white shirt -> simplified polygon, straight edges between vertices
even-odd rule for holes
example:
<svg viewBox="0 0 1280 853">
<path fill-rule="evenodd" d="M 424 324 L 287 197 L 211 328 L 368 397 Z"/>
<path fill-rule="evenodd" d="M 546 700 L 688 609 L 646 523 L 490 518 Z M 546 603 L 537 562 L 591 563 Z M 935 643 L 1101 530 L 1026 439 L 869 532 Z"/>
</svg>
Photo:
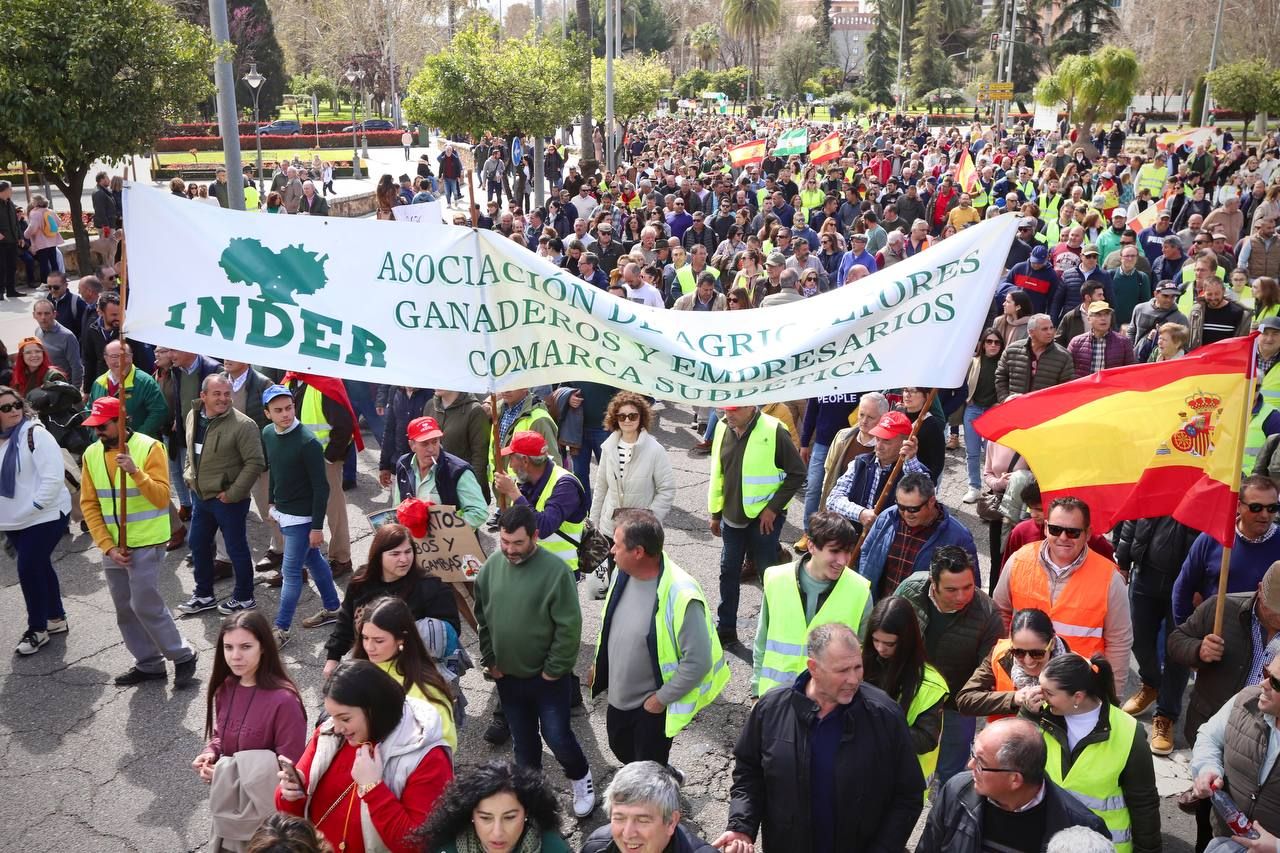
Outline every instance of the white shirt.
<svg viewBox="0 0 1280 853">
<path fill-rule="evenodd" d="M 629 285 L 625 285 L 627 292 L 627 299 L 633 302 L 648 305 L 652 307 L 660 309 L 664 307 L 664 302 L 660 292 L 653 286 L 647 283 L 642 283 L 640 287 L 634 289 Z"/>
<path fill-rule="evenodd" d="M 1078 742 L 1092 732 L 1096 727 L 1099 719 L 1102 706 L 1100 705 L 1091 711 L 1066 716 L 1065 720 L 1068 731 L 1068 749 L 1074 751 Z"/>
</svg>

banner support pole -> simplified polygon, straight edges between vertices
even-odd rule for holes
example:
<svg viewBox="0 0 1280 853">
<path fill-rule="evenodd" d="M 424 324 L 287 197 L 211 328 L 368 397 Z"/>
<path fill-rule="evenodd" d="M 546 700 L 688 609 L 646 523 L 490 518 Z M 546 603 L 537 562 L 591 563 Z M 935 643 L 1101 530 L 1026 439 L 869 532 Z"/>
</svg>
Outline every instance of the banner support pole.
<svg viewBox="0 0 1280 853">
<path fill-rule="evenodd" d="M 122 234 L 121 243 L 121 261 L 118 271 L 120 278 L 120 304 L 121 318 L 118 339 L 124 348 L 128 346 L 126 334 L 126 310 L 128 286 L 127 242 Z M 127 411 L 126 376 L 122 372 L 117 393 L 120 404 L 117 427 L 118 427 L 117 450 L 127 453 Z M 125 476 L 121 473 L 121 488 L 119 494 L 119 508 L 117 521 L 118 531 L 118 546 L 127 555 L 127 501 L 128 487 L 125 481 Z M 123 365 L 123 352 L 120 359 Z"/>
</svg>

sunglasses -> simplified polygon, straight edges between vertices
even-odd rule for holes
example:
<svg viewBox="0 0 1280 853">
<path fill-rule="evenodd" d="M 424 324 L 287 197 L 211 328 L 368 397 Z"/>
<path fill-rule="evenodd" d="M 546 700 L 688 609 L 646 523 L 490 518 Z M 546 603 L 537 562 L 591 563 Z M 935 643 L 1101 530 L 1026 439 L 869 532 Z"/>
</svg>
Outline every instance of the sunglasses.
<svg viewBox="0 0 1280 853">
<path fill-rule="evenodd" d="M 1267 512 L 1273 514 L 1280 512 L 1280 503 L 1263 504 L 1261 503 L 1247 503 L 1243 504 L 1250 512 L 1255 513 Z M 0 411 L 3 411 L 3 407 L 0 407 Z"/>
<path fill-rule="evenodd" d="M 640 420 L 640 413 L 636 412 L 619 412 L 617 415 L 617 419 L 623 421 Z"/>
<path fill-rule="evenodd" d="M 922 511 L 929 503 L 927 502 L 912 506 L 899 503 L 896 504 L 898 510 L 900 514 L 916 514 Z"/>
<path fill-rule="evenodd" d="M 1045 524 L 1049 536 L 1056 536 L 1064 535 L 1069 539 L 1076 540 L 1083 534 L 1083 528 L 1069 527 L 1052 524 Z"/>
<path fill-rule="evenodd" d="M 0 404 L 0 412 L 5 413 L 9 413 L 14 411 L 23 409 L 23 403 L 16 402 L 10 403 Z"/>
<path fill-rule="evenodd" d="M 989 339 L 984 341 L 984 345 L 1000 345 L 1003 343 L 1002 340 L 996 339 Z"/>
<path fill-rule="evenodd" d="M 1027 649 L 1013 648 L 1009 651 L 1017 659 L 1028 658 L 1032 660 L 1041 660 L 1046 657 L 1052 644 L 1052 641 L 1050 645 L 1043 649 Z"/>
<path fill-rule="evenodd" d="M 1275 691 L 1280 692 L 1280 678 L 1274 675 L 1268 674 L 1267 680 L 1272 690 Z"/>
</svg>

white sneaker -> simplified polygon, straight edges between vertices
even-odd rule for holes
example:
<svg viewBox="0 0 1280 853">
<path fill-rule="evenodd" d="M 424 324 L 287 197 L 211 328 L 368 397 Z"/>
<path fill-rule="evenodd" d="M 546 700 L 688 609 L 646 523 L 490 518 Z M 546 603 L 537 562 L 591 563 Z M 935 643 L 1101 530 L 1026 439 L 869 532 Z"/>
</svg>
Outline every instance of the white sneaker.
<svg viewBox="0 0 1280 853">
<path fill-rule="evenodd" d="M 591 772 L 590 771 L 581 779 L 572 781 L 573 801 L 573 809 L 575 816 L 581 819 L 591 814 L 595 807 L 596 799 Z"/>
<path fill-rule="evenodd" d="M 968 504 L 977 502 L 980 496 L 981 492 L 979 489 L 970 487 L 966 492 L 962 502 Z"/>
<path fill-rule="evenodd" d="M 38 650 L 49 642 L 49 636 L 47 631 L 38 631 L 28 630 L 23 635 L 15 650 L 17 654 L 25 656 L 35 654 Z M 586 779 L 587 792 L 593 806 L 595 797 L 592 792 L 590 776 L 588 775 Z M 578 782 L 574 782 L 575 798 L 575 809 L 578 802 Z M 584 814 L 589 814 L 592 808 L 588 808 Z"/>
</svg>

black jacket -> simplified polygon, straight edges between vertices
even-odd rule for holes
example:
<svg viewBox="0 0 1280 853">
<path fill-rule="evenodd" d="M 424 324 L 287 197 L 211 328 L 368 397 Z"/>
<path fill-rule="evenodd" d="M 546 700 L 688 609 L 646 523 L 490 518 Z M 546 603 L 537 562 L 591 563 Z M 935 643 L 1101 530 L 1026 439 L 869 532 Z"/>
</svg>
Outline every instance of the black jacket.
<svg viewBox="0 0 1280 853">
<path fill-rule="evenodd" d="M 983 849 L 982 816 L 984 798 L 975 791 L 971 771 L 962 771 L 942 786 L 928 816 L 924 831 L 914 853 L 980 853 Z M 1060 830 L 1081 824 L 1109 839 L 1110 835 L 1103 820 L 1046 777 L 1043 803 L 1045 807 L 1046 829 L 1039 846 L 1042 851 L 1054 834 Z"/>
<path fill-rule="evenodd" d="M 836 763 L 836 801 L 842 805 L 835 817 L 838 848 L 869 853 L 896 853 L 904 849 L 923 806 L 924 781 L 901 707 L 882 691 L 864 682 L 845 711 L 845 723 Z M 813 849 L 810 803 L 810 730 L 818 706 L 802 692 L 810 677 L 804 672 L 792 688 L 777 688 L 765 694 L 752 709 L 735 747 L 728 829 L 754 838 L 760 830 L 764 849 L 805 853 Z"/>
<path fill-rule="evenodd" d="M 662 853 L 715 853 L 715 848 L 698 837 L 683 824 L 679 824 L 669 843 Z M 613 842 L 610 825 L 607 824 L 596 829 L 583 844 L 580 853 L 619 853 L 620 848 Z"/>
<path fill-rule="evenodd" d="M 1133 590 L 1144 595 L 1160 598 L 1171 596 L 1173 584 L 1184 560 L 1199 532 L 1167 516 L 1126 521 L 1122 524 L 1116 549 L 1116 562 L 1122 570 L 1131 571 L 1130 585 Z"/>
<path fill-rule="evenodd" d="M 435 484 L 437 493 L 442 504 L 457 506 L 457 482 L 465 471 L 474 471 L 471 465 L 461 458 L 442 450 L 435 462 Z M 394 474 L 399 502 L 417 496 L 413 484 L 416 463 L 414 453 L 404 453 L 395 463 Z"/>
<path fill-rule="evenodd" d="M 413 420 L 422 416 L 427 403 L 433 396 L 433 391 L 429 389 L 415 389 L 410 396 L 402 386 L 388 386 L 389 398 L 386 402 L 384 412 L 385 424 L 383 433 L 380 437 L 380 449 L 379 470 L 394 470 L 395 463 L 403 455 L 410 452 L 407 435 L 408 424 Z"/>
<path fill-rule="evenodd" d="M 93 214 L 93 223 L 96 228 L 115 227 L 117 214 L 115 198 L 109 187 L 99 185 L 92 194 Z"/>
<path fill-rule="evenodd" d="M 337 621 L 325 645 L 327 660 L 338 660 L 351 651 L 355 640 L 355 612 L 361 606 L 382 596 L 395 596 L 406 600 L 415 620 L 431 617 L 447 622 L 460 634 L 460 622 L 456 602 L 451 588 L 435 577 L 408 575 L 390 584 L 382 582 L 380 572 L 377 576 L 358 584 L 352 581 L 344 595 Z"/>
</svg>

